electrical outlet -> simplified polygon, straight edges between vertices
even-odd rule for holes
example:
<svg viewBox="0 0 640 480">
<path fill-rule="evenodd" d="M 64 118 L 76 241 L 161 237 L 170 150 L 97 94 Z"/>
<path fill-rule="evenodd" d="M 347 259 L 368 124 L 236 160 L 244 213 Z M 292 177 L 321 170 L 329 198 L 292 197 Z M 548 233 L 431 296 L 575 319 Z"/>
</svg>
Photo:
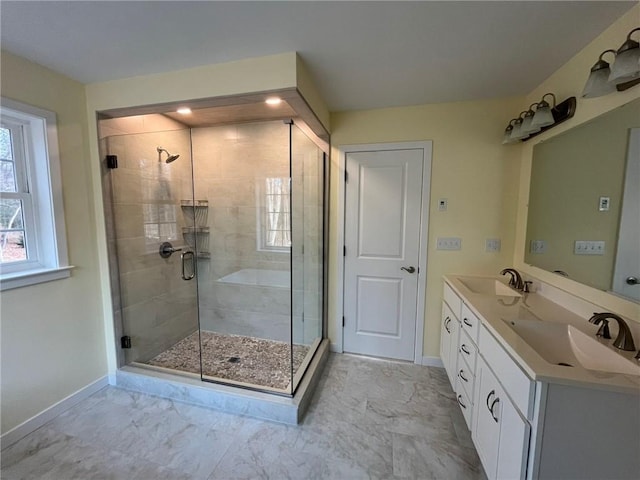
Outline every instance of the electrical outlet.
<svg viewBox="0 0 640 480">
<path fill-rule="evenodd" d="M 437 250 L 461 250 L 461 239 L 457 237 L 437 237 Z"/>
<path fill-rule="evenodd" d="M 499 239 L 486 239 L 485 246 L 485 251 L 488 252 L 499 252 L 501 248 L 501 240 Z"/>
<path fill-rule="evenodd" d="M 442 198 L 438 200 L 438 210 L 441 211 L 446 211 L 447 209 L 447 203 L 448 203 L 446 198 Z"/>
<path fill-rule="evenodd" d="M 535 254 L 541 254 L 545 253 L 547 248 L 547 244 L 546 241 L 542 240 L 531 240 L 530 245 L 530 253 Z"/>
</svg>

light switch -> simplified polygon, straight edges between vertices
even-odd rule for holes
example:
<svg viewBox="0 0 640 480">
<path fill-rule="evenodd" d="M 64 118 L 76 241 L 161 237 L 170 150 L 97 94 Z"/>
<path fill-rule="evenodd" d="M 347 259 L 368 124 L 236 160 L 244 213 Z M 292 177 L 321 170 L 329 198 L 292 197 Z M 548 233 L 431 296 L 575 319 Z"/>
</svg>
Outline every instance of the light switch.
<svg viewBox="0 0 640 480">
<path fill-rule="evenodd" d="M 535 254 L 542 254 L 546 252 L 547 246 L 546 241 L 542 240 L 531 240 L 530 245 L 530 253 Z"/>
<path fill-rule="evenodd" d="M 437 237 L 437 250 L 461 250 L 461 239 L 457 237 Z"/>
<path fill-rule="evenodd" d="M 488 252 L 499 252 L 501 248 L 501 240 L 499 239 L 486 239 L 485 246 L 485 251 Z"/>
<path fill-rule="evenodd" d="M 575 241 L 574 248 L 574 255 L 605 255 L 605 241 Z"/>
</svg>

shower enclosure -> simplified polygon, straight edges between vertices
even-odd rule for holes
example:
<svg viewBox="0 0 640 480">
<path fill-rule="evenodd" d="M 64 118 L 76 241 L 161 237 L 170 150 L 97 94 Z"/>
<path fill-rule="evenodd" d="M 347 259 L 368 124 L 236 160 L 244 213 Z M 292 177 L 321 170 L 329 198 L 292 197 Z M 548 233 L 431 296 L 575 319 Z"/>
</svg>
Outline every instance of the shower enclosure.
<svg viewBox="0 0 640 480">
<path fill-rule="evenodd" d="M 325 334 L 325 187 L 327 160 L 322 142 L 298 119 L 257 120 L 244 123 L 207 124 L 206 113 L 193 111 L 199 121 L 179 122 L 165 115 L 151 114 L 100 120 L 100 150 L 104 161 L 103 190 L 107 228 L 114 316 L 121 364 L 292 396 Z"/>
</svg>

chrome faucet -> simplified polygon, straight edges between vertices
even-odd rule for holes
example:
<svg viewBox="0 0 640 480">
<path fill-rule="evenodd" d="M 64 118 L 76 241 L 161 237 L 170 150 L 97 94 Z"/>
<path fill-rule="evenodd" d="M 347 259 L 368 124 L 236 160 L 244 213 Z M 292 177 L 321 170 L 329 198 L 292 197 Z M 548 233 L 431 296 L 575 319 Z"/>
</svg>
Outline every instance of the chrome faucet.
<svg viewBox="0 0 640 480">
<path fill-rule="evenodd" d="M 525 284 L 521 276 L 517 270 L 510 268 L 504 268 L 500 273 L 501 275 L 510 274 L 509 286 L 511 286 L 518 290 L 523 291 Z"/>
<path fill-rule="evenodd" d="M 613 319 L 617 321 L 619 329 L 618 337 L 613 341 L 613 346 L 624 351 L 635 351 L 635 346 L 630 329 L 626 323 L 622 318 L 615 314 L 607 312 L 598 313 L 594 312 L 594 315 L 589 320 L 590 323 L 597 325 L 602 323 L 602 325 L 596 334 L 597 335 L 607 339 L 611 338 L 608 325 L 608 319 Z"/>
</svg>

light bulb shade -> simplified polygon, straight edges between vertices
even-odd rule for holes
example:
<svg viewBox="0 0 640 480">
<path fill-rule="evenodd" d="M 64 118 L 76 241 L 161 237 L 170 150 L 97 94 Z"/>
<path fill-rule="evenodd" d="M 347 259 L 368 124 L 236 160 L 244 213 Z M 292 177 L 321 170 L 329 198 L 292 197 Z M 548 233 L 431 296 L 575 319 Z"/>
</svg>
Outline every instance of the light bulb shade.
<svg viewBox="0 0 640 480">
<path fill-rule="evenodd" d="M 531 115 L 527 114 L 524 119 L 521 128 L 522 133 L 528 135 L 539 132 L 541 129 L 540 127 L 536 127 L 532 126 L 532 121 L 534 117 L 533 111 Z"/>
<path fill-rule="evenodd" d="M 534 128 L 540 128 L 552 125 L 555 123 L 549 104 L 545 102 L 541 102 L 538 106 L 535 114 L 532 120 L 531 127 Z"/>
<path fill-rule="evenodd" d="M 609 76 L 611 72 L 609 68 L 605 68 L 595 71 L 591 71 L 582 93 L 582 98 L 593 98 L 605 95 L 614 92 L 616 89 L 614 82 L 609 82 Z"/>
<path fill-rule="evenodd" d="M 511 135 L 512 129 L 513 128 L 505 130 L 505 131 L 502 142 L 503 145 L 515 143 L 518 140 L 512 139 L 511 140 Z"/>
<path fill-rule="evenodd" d="M 528 136 L 528 134 L 523 132 L 522 131 L 522 120 L 519 121 L 515 123 L 510 137 L 513 141 L 517 141 L 522 139 Z"/>
<path fill-rule="evenodd" d="M 640 77 L 640 48 L 636 47 L 637 48 L 631 48 L 617 54 L 616 58 L 611 68 L 611 72 L 608 79 L 610 82 L 619 83 L 623 83 L 634 79 Z"/>
</svg>

